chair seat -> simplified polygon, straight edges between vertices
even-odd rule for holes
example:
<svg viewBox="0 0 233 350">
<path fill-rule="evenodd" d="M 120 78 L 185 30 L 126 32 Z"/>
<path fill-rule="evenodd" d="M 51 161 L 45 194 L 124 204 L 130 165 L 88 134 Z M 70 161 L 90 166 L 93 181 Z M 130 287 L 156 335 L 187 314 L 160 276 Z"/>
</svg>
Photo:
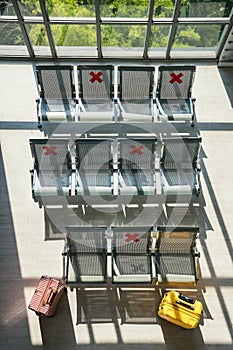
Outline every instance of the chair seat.
<svg viewBox="0 0 233 350">
<path fill-rule="evenodd" d="M 196 280 L 195 263 L 193 255 L 188 253 L 164 253 L 156 255 L 156 265 L 158 282 L 174 282 L 195 283 Z"/>
<path fill-rule="evenodd" d="M 114 117 L 114 107 L 113 102 L 109 102 L 109 99 L 103 99 L 105 100 L 99 99 L 98 100 L 94 99 L 89 100 L 85 98 L 82 102 L 79 107 L 79 119 L 80 121 L 89 122 L 112 122 Z"/>
<path fill-rule="evenodd" d="M 172 169 L 167 170 L 163 169 L 161 173 L 161 181 L 163 188 L 163 192 L 167 194 L 192 194 L 194 187 L 194 173 L 193 169 L 178 170 Z"/>
<path fill-rule="evenodd" d="M 120 104 L 122 112 L 122 117 L 124 121 L 128 120 L 132 120 L 136 122 L 148 121 L 152 121 L 152 116 L 153 114 L 147 100 L 121 100 Z"/>
<path fill-rule="evenodd" d="M 128 169 L 121 169 L 119 178 L 119 182 L 120 192 L 123 194 L 154 194 L 155 192 L 155 183 L 154 172 L 151 170 L 144 170 L 136 169 L 138 170 Z"/>
<path fill-rule="evenodd" d="M 141 283 L 139 282 L 147 283 L 151 283 L 151 269 L 150 258 L 148 255 L 130 254 L 116 254 L 113 258 L 113 282 L 124 282 Z"/>
<path fill-rule="evenodd" d="M 75 116 L 76 106 L 75 101 L 72 99 L 67 100 L 59 99 L 42 99 L 41 102 L 40 109 L 40 113 L 42 117 L 42 120 L 55 121 L 60 121 L 64 119 L 67 120 L 67 118 L 72 118 Z"/>
<path fill-rule="evenodd" d="M 109 112 L 113 111 L 113 102 L 109 102 L 109 99 L 82 99 L 82 104 L 84 108 L 83 112 Z"/>
<path fill-rule="evenodd" d="M 159 113 L 161 114 L 160 119 L 163 120 L 181 120 L 188 121 L 192 120 L 193 115 L 192 104 L 191 99 L 161 99 L 156 101 L 159 107 Z"/>
<path fill-rule="evenodd" d="M 43 174 L 38 177 L 36 172 L 34 172 L 33 187 L 33 191 L 35 196 L 48 195 L 54 196 L 61 195 L 69 195 L 70 185 L 70 175 L 68 174 L 61 174 L 57 175 L 51 172 L 46 172 L 48 173 L 43 172 Z"/>
<path fill-rule="evenodd" d="M 132 275 L 136 274 L 139 275 L 150 274 L 151 270 L 150 263 L 150 258 L 146 253 L 144 254 L 120 254 L 119 253 L 114 256 L 114 264 L 115 262 L 114 271 L 115 275 Z"/>
<path fill-rule="evenodd" d="M 76 185 L 76 189 L 78 194 L 94 194 L 98 195 L 103 194 L 112 194 L 113 187 L 112 186 L 112 174 L 111 170 L 94 170 L 96 169 L 85 170 L 81 169 L 78 175 L 78 180 Z"/>
<path fill-rule="evenodd" d="M 107 261 L 106 259 L 106 255 L 101 253 L 97 254 L 93 253 L 94 254 L 86 253 L 78 253 L 71 256 L 70 261 L 68 268 L 68 283 L 71 282 L 104 282 L 106 277 L 106 265 Z"/>
</svg>

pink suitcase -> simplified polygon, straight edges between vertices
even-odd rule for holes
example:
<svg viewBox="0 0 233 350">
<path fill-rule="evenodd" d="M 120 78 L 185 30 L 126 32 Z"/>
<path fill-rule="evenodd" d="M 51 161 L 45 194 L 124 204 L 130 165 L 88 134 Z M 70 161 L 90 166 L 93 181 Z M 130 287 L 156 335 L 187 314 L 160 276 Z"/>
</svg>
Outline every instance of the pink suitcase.
<svg viewBox="0 0 233 350">
<path fill-rule="evenodd" d="M 66 289 L 65 284 L 63 280 L 58 280 L 51 277 L 46 276 L 42 276 L 36 288 L 29 305 L 28 308 L 33 311 L 39 316 L 54 316 L 59 302 L 63 293 L 64 293 Z"/>
</svg>

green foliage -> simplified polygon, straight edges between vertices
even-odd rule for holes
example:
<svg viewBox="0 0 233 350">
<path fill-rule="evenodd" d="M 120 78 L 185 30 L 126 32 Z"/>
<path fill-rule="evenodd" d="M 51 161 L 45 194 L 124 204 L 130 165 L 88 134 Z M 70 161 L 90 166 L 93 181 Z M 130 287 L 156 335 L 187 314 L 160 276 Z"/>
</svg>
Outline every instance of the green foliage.
<svg viewBox="0 0 233 350">
<path fill-rule="evenodd" d="M 101 24 L 101 30 L 102 46 L 125 47 L 143 47 L 146 33 L 146 26 L 142 25 L 109 25 Z M 56 24 L 51 24 L 51 28 L 55 44 L 56 46 L 96 46 L 96 31 L 94 25 Z M 222 27 L 217 25 L 207 26 L 197 26 L 179 26 L 173 47 L 207 47 L 216 46 L 218 40 L 221 33 Z M 211 17 L 228 16 L 233 6 L 233 0 L 181 0 L 181 6 L 180 17 Z M 149 0 L 99 0 L 101 17 L 146 18 L 148 13 Z M 93 0 L 45 0 L 49 17 L 77 17 L 81 18 L 90 17 L 95 18 L 95 8 Z M 34 46 L 48 46 L 48 39 L 44 24 L 26 24 L 29 35 Z M 156 26 L 152 25 L 149 47 L 166 47 L 169 29 L 168 25 Z M 172 17 L 174 6 L 176 0 L 156 0 L 154 3 L 154 18 L 161 18 Z M 23 16 L 41 16 L 41 10 L 39 0 L 18 0 Z M 22 35 L 17 25 L 11 32 L 11 43 L 17 44 L 22 41 Z M 6 2 L 7 5 L 1 8 L 1 15 L 15 15 L 13 7 L 11 2 Z M 4 28 L 3 35 L 7 36 Z"/>
<path fill-rule="evenodd" d="M 111 1 L 102 0 L 100 3 L 101 12 L 101 16 L 106 17 L 143 17 L 147 16 L 148 10 L 149 0 L 115 0 Z"/>
<path fill-rule="evenodd" d="M 55 45 L 58 46 L 96 46 L 96 35 L 95 26 L 93 25 L 85 25 L 79 26 L 81 25 L 53 25 L 52 27 L 52 31 L 54 39 Z"/>
<path fill-rule="evenodd" d="M 105 25 L 107 26 L 103 26 L 102 35 L 103 46 L 118 47 L 143 47 L 144 45 L 144 40 L 146 31 L 146 27 L 144 26 L 140 26 L 136 25 L 132 26 L 122 25 L 115 26 L 111 25 Z"/>
<path fill-rule="evenodd" d="M 200 35 L 194 30 L 196 29 L 190 26 L 188 26 L 184 29 L 179 31 L 179 33 L 173 47 L 196 47 L 200 41 Z"/>
</svg>

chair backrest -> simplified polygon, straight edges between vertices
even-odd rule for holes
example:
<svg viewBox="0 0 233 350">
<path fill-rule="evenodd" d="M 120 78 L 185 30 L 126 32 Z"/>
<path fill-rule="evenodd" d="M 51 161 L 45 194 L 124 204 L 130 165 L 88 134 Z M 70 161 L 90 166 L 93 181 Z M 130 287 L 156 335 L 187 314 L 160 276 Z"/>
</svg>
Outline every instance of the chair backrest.
<svg viewBox="0 0 233 350">
<path fill-rule="evenodd" d="M 156 139 L 120 139 L 120 168 L 127 169 L 154 169 L 155 153 L 157 141 Z"/>
<path fill-rule="evenodd" d="M 77 162 L 78 164 L 78 168 L 81 168 L 85 170 L 98 169 L 110 169 L 112 164 L 112 156 L 111 147 L 112 141 L 109 139 L 78 139 L 75 141 L 76 153 Z"/>
<path fill-rule="evenodd" d="M 79 89 L 80 97 L 90 102 L 88 103 L 95 103 L 95 100 L 108 100 L 113 98 L 113 79 L 114 67 L 110 65 L 103 66 L 101 65 L 92 65 L 88 66 L 84 65 L 77 66 L 78 72 Z"/>
<path fill-rule="evenodd" d="M 120 79 L 119 94 L 120 99 L 131 100 L 148 100 L 148 105 L 151 98 L 152 98 L 154 85 L 154 67 L 131 67 L 119 66 L 118 69 L 120 75 Z"/>
<path fill-rule="evenodd" d="M 158 228 L 158 232 L 156 244 L 156 248 L 157 248 L 160 254 L 167 253 L 190 253 L 193 249 L 194 248 L 198 230 L 197 228 L 178 228 L 174 229 L 164 228 Z"/>
<path fill-rule="evenodd" d="M 70 253 L 103 253 L 106 248 L 106 238 L 105 233 L 106 227 L 85 227 L 67 226 L 66 229 L 66 237 L 68 242 L 68 246 Z"/>
<path fill-rule="evenodd" d="M 30 139 L 30 143 L 32 155 L 35 160 L 35 168 L 39 173 L 45 171 L 58 172 L 65 173 L 70 170 L 71 166 L 71 156 L 68 147 L 69 140 L 61 139 Z"/>
<path fill-rule="evenodd" d="M 162 99 L 188 99 L 191 95 L 191 90 L 192 86 L 196 67 L 194 66 L 159 66 L 159 80 L 157 90 L 157 96 Z"/>
<path fill-rule="evenodd" d="M 40 87 L 40 93 L 42 98 L 49 99 L 60 99 L 67 100 L 71 99 L 75 97 L 75 88 L 73 82 L 73 66 L 62 66 L 54 65 L 56 66 L 37 65 L 36 68 L 38 80 Z"/>
<path fill-rule="evenodd" d="M 198 156 L 200 147 L 201 139 L 200 137 L 190 137 L 188 138 L 182 137 L 178 138 L 163 139 L 163 152 L 161 161 L 163 169 L 189 169 L 196 166 Z"/>
<path fill-rule="evenodd" d="M 150 231 L 152 231 L 144 227 L 133 227 L 118 228 L 114 227 L 116 228 L 112 228 L 113 232 L 113 241 L 114 251 L 117 253 L 143 254 L 148 253 L 149 249 L 150 239 Z"/>
</svg>

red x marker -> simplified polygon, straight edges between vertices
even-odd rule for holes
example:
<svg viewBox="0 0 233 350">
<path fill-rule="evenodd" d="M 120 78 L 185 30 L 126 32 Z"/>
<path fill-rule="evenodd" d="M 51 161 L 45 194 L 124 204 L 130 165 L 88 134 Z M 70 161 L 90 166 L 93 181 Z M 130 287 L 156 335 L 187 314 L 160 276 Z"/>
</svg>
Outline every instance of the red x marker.
<svg viewBox="0 0 233 350">
<path fill-rule="evenodd" d="M 92 72 L 90 72 L 90 74 L 92 77 L 90 80 L 91 83 L 94 83 L 96 80 L 98 83 L 102 83 L 104 81 L 99 77 L 103 75 L 103 73 L 101 72 L 96 73 Z"/>
<path fill-rule="evenodd" d="M 133 150 L 129 153 L 132 155 L 136 154 L 136 153 L 140 155 L 141 155 L 143 154 L 142 149 L 145 147 L 141 145 L 137 147 L 134 145 L 133 145 L 129 147 Z"/>
<path fill-rule="evenodd" d="M 182 80 L 180 79 L 183 75 L 182 71 L 181 74 L 180 72 L 177 76 L 175 73 L 171 73 L 170 76 L 173 78 L 169 81 L 172 85 L 174 82 L 180 83 L 178 84 L 182 83 Z"/>
<path fill-rule="evenodd" d="M 49 147 L 48 146 L 44 146 L 43 148 L 45 151 L 44 150 L 44 155 L 46 155 L 46 156 L 50 154 L 55 155 L 59 154 L 56 152 L 57 146 L 53 146 Z"/>
<path fill-rule="evenodd" d="M 125 236 L 127 237 L 125 241 L 125 242 L 129 243 L 128 242 L 132 241 L 137 243 L 138 242 L 139 242 L 138 236 L 139 238 L 139 233 L 129 234 L 131 233 L 126 233 Z"/>
</svg>

